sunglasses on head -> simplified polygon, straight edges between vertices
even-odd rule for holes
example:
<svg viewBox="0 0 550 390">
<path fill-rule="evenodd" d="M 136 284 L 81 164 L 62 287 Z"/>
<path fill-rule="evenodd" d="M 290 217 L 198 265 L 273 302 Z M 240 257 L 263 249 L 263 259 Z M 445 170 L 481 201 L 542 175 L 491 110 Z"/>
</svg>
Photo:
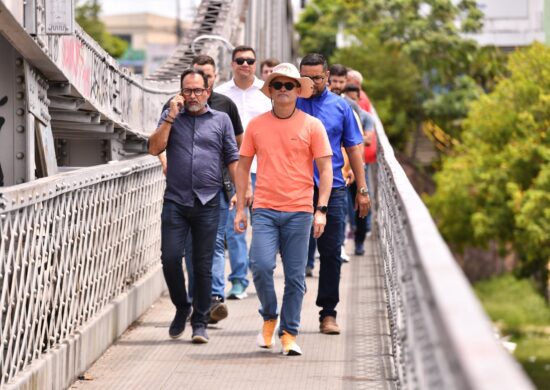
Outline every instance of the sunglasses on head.
<svg viewBox="0 0 550 390">
<path fill-rule="evenodd" d="M 239 57 L 234 60 L 238 65 L 243 65 L 245 61 L 248 65 L 252 65 L 255 63 L 256 59 L 252 58 L 243 58 Z"/>
<path fill-rule="evenodd" d="M 270 83 L 270 87 L 274 88 L 276 90 L 280 90 L 284 85 L 284 87 L 287 91 L 291 91 L 292 90 L 296 87 L 298 87 L 295 83 L 289 82 L 285 82 L 285 83 L 277 81 Z"/>
</svg>

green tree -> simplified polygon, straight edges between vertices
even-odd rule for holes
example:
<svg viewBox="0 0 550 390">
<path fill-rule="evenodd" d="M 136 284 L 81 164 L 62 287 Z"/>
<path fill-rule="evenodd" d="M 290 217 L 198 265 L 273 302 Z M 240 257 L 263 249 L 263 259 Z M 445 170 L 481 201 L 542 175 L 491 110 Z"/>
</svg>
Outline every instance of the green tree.
<svg viewBox="0 0 550 390">
<path fill-rule="evenodd" d="M 461 130 L 461 121 L 467 112 L 470 101 L 478 96 L 481 91 L 472 81 L 482 87 L 491 86 L 500 68 L 495 64 L 499 58 L 494 48 L 480 50 L 474 40 L 463 37 L 465 33 L 478 31 L 482 25 L 482 13 L 476 6 L 475 0 L 428 0 L 424 1 L 410 0 L 312 0 L 295 26 L 300 35 L 301 53 L 320 52 L 332 60 L 341 59 L 344 65 L 351 65 L 346 57 L 339 54 L 340 50 L 336 48 L 336 33 L 343 34 L 371 50 L 379 49 L 372 41 L 377 41 L 379 45 L 388 46 L 393 53 L 397 53 L 406 66 L 413 65 L 418 70 L 404 73 L 413 77 L 409 81 L 400 77 L 399 82 L 417 85 L 410 98 L 416 103 L 394 113 L 397 117 L 392 120 L 389 111 L 383 120 L 389 123 L 391 141 L 397 146 L 402 145 L 413 129 L 429 118 L 452 135 L 457 136 Z M 391 93 L 395 88 L 386 88 L 396 80 L 390 73 L 374 74 L 367 68 L 363 74 L 372 83 L 364 86 L 369 95 L 373 94 L 370 88 L 378 89 L 377 82 Z M 372 52 L 356 50 L 364 55 L 357 63 L 372 63 L 368 56 L 373 56 L 387 66 L 395 56 L 385 59 Z M 391 99 L 397 104 L 390 106 L 393 110 L 404 97 L 393 95 L 381 103 L 387 105 L 387 100 Z M 375 91 L 374 103 L 378 108 L 380 95 Z M 484 66 L 483 59 L 491 59 L 490 66 Z M 418 85 L 418 74 L 422 82 Z M 401 117 L 402 113 L 407 113 L 406 117 Z M 360 70 L 366 67 L 356 66 Z"/>
<path fill-rule="evenodd" d="M 400 51 L 398 46 L 389 44 L 383 45 L 375 39 L 367 39 L 360 45 L 336 50 L 330 59 L 330 63 L 341 63 L 357 70 L 364 75 L 363 87 L 368 91 L 369 96 L 376 104 L 376 110 L 393 145 L 403 147 L 407 140 L 406 136 L 412 131 L 414 124 L 410 119 L 418 116 L 418 93 L 421 88 L 421 77 L 416 67 L 411 61 L 406 54 Z"/>
<path fill-rule="evenodd" d="M 461 145 L 455 150 L 455 155 L 444 158 L 442 170 L 435 175 L 437 189 L 434 195 L 425 200 L 438 222 L 441 232 L 449 242 L 459 249 L 467 245 L 484 246 L 490 241 L 498 242 L 503 251 L 515 251 L 523 261 L 523 270 L 546 281 L 547 265 L 550 259 L 550 48 L 540 44 L 534 44 L 528 49 L 516 52 L 510 56 L 508 65 L 510 76 L 502 80 L 492 93 L 483 96 L 472 105 L 464 126 Z"/>
<path fill-rule="evenodd" d="M 128 47 L 128 42 L 115 36 L 114 36 L 107 32 L 105 25 L 99 18 L 101 7 L 97 0 L 79 0 L 75 10 L 76 20 L 83 29 L 103 48 L 112 56 L 115 58 L 121 57 L 126 51 Z"/>
</svg>

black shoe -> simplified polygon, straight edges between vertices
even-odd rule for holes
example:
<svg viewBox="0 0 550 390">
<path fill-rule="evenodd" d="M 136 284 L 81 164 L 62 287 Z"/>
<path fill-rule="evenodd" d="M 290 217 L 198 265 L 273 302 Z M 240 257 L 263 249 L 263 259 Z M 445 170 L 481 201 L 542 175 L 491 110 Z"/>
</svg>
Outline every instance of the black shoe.
<svg viewBox="0 0 550 390">
<path fill-rule="evenodd" d="M 189 311 L 181 310 L 177 310 L 174 318 L 169 328 L 169 336 L 172 338 L 179 338 L 183 334 L 185 327 L 185 323 L 187 319 Z"/>
<path fill-rule="evenodd" d="M 309 266 L 306 266 L 305 275 L 307 277 L 312 277 L 313 275 L 313 268 Z"/>
<path fill-rule="evenodd" d="M 211 306 L 209 312 L 209 319 L 208 324 L 215 324 L 224 319 L 228 316 L 228 310 L 227 306 L 224 302 L 223 298 L 218 296 L 212 296 L 211 301 Z"/>
<path fill-rule="evenodd" d="M 204 326 L 198 326 L 194 328 L 193 327 L 192 342 L 192 343 L 199 344 L 209 343 L 209 338 L 207 334 L 206 329 Z"/>
<path fill-rule="evenodd" d="M 364 248 L 363 243 L 355 243 L 355 255 L 362 256 L 360 255 L 364 255 L 365 251 Z"/>
</svg>

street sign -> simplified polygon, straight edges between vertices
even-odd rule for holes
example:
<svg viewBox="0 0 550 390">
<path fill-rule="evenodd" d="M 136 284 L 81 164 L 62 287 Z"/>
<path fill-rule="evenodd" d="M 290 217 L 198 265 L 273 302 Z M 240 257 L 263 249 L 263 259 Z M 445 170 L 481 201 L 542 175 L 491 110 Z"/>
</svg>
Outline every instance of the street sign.
<svg viewBox="0 0 550 390">
<path fill-rule="evenodd" d="M 66 35 L 72 34 L 74 30 L 74 7 L 73 0 L 45 0 L 45 14 L 46 32 L 47 34 Z"/>
</svg>

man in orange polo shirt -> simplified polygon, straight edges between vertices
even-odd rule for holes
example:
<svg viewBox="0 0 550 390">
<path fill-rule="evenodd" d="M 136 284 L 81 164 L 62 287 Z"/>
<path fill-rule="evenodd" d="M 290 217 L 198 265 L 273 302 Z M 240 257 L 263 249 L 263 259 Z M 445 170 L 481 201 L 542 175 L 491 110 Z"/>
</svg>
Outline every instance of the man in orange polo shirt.
<svg viewBox="0 0 550 390">
<path fill-rule="evenodd" d="M 307 77 L 302 78 L 294 65 L 284 62 L 274 68 L 272 73 L 266 80 L 261 91 L 272 100 L 273 109 L 252 119 L 246 129 L 240 152 L 240 158 L 236 180 L 237 194 L 237 209 L 235 221 L 235 230 L 240 233 L 246 229 L 245 196 L 251 163 L 255 155 L 258 163 L 256 187 L 252 214 L 254 221 L 250 251 L 250 261 L 254 282 L 261 305 L 260 310 L 264 323 L 257 341 L 261 348 L 272 348 L 278 316 L 277 299 L 274 287 L 273 274 L 276 264 L 276 254 L 280 251 L 284 269 L 285 287 L 281 309 L 279 333 L 284 355 L 302 355 L 301 349 L 296 343 L 300 322 L 300 316 L 305 286 L 305 268 L 312 220 L 316 239 L 323 233 L 326 222 L 327 207 L 332 185 L 332 151 L 326 131 L 320 121 L 296 108 L 297 97 L 310 97 L 314 83 Z M 318 207 L 313 211 L 313 161 L 317 166 L 320 174 Z"/>
</svg>

